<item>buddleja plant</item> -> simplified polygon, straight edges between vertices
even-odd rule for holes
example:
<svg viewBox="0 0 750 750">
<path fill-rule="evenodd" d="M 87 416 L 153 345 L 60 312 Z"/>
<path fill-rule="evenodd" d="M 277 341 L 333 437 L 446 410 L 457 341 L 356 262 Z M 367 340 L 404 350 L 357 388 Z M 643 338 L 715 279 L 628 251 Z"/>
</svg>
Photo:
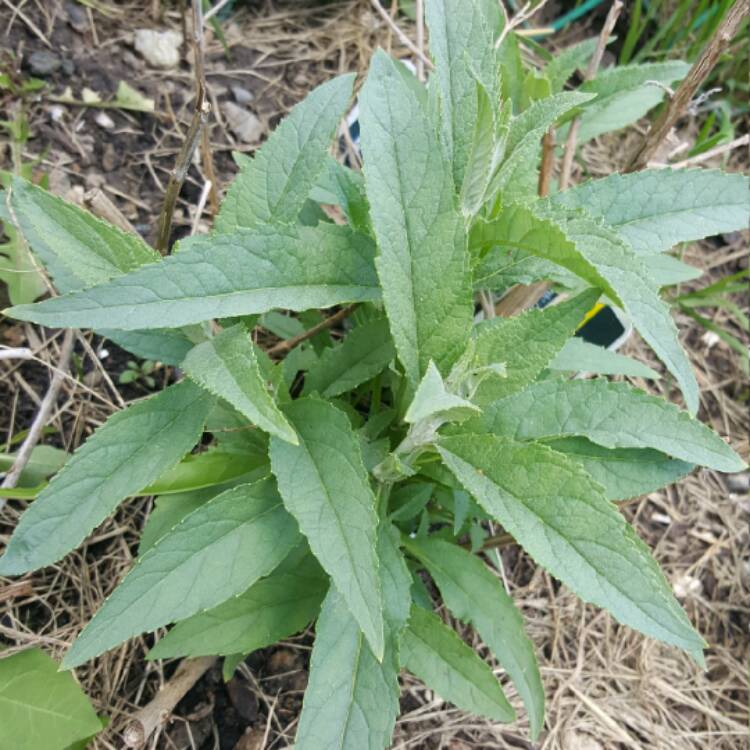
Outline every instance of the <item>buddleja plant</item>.
<svg viewBox="0 0 750 750">
<path fill-rule="evenodd" d="M 11 309 L 9 315 L 44 325 L 95 329 L 141 356 L 179 366 L 185 379 L 113 416 L 84 443 L 24 514 L 0 562 L 0 574 L 17 575 L 53 563 L 74 548 L 127 497 L 158 494 L 135 565 L 70 648 L 63 665 L 72 668 L 138 634 L 175 624 L 150 652 L 151 658 L 222 654 L 229 675 L 243 656 L 316 623 L 310 675 L 297 735 L 297 749 L 387 747 L 399 707 L 398 671 L 404 667 L 459 707 L 503 723 L 516 716 L 491 668 L 434 613 L 427 575 L 451 615 L 474 628 L 517 688 L 535 738 L 543 725 L 544 693 L 536 658 L 517 608 L 481 555 L 488 520 L 497 523 L 531 558 L 585 600 L 608 610 L 619 622 L 686 651 L 701 665 L 705 643 L 691 626 L 649 551 L 621 516 L 616 502 L 662 487 L 701 465 L 732 473 L 745 465 L 720 438 L 695 419 L 699 391 L 658 285 L 682 269 L 663 253 L 677 243 L 745 226 L 748 180 L 716 171 L 651 171 L 591 181 L 544 199 L 535 196 L 541 135 L 575 115 L 595 120 L 610 104 L 606 86 L 655 76 L 640 65 L 607 74 L 579 92 L 561 89 L 594 48 L 586 42 L 539 70 L 525 72 L 512 34 L 495 50 L 501 22 L 495 0 L 432 0 L 426 7 L 435 69 L 426 88 L 402 64 L 377 51 L 359 97 L 364 174 L 351 171 L 327 155 L 352 93 L 353 75 L 341 76 L 319 87 L 286 118 L 252 160 L 244 160 L 210 235 L 184 239 L 170 257 L 162 258 L 140 241 L 19 180 L 9 196 L 19 226 L 61 291 L 61 296 Z M 600 297 L 624 309 L 680 386 L 687 411 L 619 381 L 568 378 L 571 336 Z M 568 294 L 564 303 L 511 317 L 475 322 L 475 294 L 538 279 L 550 279 Z M 320 308 L 356 304 L 336 344 L 324 327 L 276 363 L 252 341 L 258 324 L 288 339 L 321 321 Z M 347 223 L 333 223 L 319 204 L 337 204 Z M 210 448 L 186 457 L 199 441 Z"/>
</svg>

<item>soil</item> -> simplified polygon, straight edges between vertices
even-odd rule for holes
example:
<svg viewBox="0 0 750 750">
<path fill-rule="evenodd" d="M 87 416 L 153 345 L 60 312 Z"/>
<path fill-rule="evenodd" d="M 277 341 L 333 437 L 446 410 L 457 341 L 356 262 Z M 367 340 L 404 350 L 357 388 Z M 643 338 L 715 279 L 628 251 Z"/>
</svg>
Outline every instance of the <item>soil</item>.
<svg viewBox="0 0 750 750">
<path fill-rule="evenodd" d="M 666 491 L 643 497 L 624 511 L 660 561 L 671 581 L 688 586 L 683 601 L 690 617 L 711 644 L 706 674 L 700 674 L 687 658 L 615 624 L 607 615 L 583 604 L 538 569 L 516 548 L 503 549 L 500 560 L 506 580 L 539 650 L 549 703 L 547 725 L 539 747 L 564 750 L 736 748 L 742 746 L 748 700 L 746 666 L 750 653 L 750 586 L 747 488 L 705 471 Z M 35 179 L 47 175 L 52 191 L 86 206 L 86 192 L 100 187 L 146 240 L 153 243 L 165 185 L 193 113 L 193 79 L 187 49 L 178 68 L 166 72 L 150 68 L 132 47 L 132 34 L 137 27 L 182 29 L 179 3 L 101 0 L 81 18 L 82 6 L 62 0 L 24 4 L 25 20 L 15 16 L 3 25 L 1 66 L 27 77 L 32 53 L 52 50 L 64 64 L 44 78 L 48 87 L 24 101 L 31 132 L 24 158 L 36 161 Z M 237 99 L 231 88 L 239 85 L 253 96 L 249 106 L 267 130 L 317 83 L 342 70 L 365 70 L 372 48 L 397 44 L 364 0 L 314 4 L 269 1 L 243 4 L 222 26 L 230 53 L 209 32 L 206 47 L 206 70 L 214 112 L 209 140 L 221 189 L 236 171 L 231 151 L 251 152 L 258 144 L 238 142 L 222 114 L 222 104 Z M 226 684 L 218 666 L 211 669 L 183 699 L 157 741 L 158 748 L 254 750 L 292 746 L 306 681 L 312 635 L 310 630 L 289 641 L 251 654 Z M 67 560 L 31 576 L 33 593 L 0 605 L 0 642 L 14 650 L 40 644 L 58 657 L 132 564 L 151 500 L 128 502 Z M 143 382 L 121 385 L 117 379 L 134 357 L 110 342 L 86 333 L 76 344 L 71 369 L 78 383 L 65 381 L 44 443 L 73 451 L 116 408 L 151 391 Z M 449 706 L 408 675 L 403 675 L 402 711 L 394 748 L 532 748 L 523 718 L 510 728 L 475 719 Z M 98 749 L 121 747 L 120 735 L 133 711 L 147 703 L 177 664 L 143 661 L 154 635 L 135 639 L 76 671 L 99 711 L 112 719 L 109 728 L 93 744 Z M 677 317 L 703 388 L 700 416 L 748 457 L 748 384 L 734 353 L 687 318 Z M 0 439 L 6 448 L 31 424 L 60 345 L 59 333 L 21 325 L 0 316 L 0 344 L 32 347 L 40 361 L 4 364 L 0 370 Z M 115 127 L 105 129 L 95 122 L 99 110 L 52 101 L 69 87 L 76 100 L 89 88 L 108 101 L 123 79 L 155 103 L 155 115 L 107 108 Z M 748 266 L 743 236 L 722 238 L 689 246 L 684 260 L 708 270 L 700 285 Z M 183 188 L 173 226 L 173 241 L 189 232 L 206 178 L 201 164 L 192 165 Z M 620 137 L 587 145 L 583 155 L 593 174 L 610 172 L 630 143 Z M 591 15 L 559 40 L 560 47 L 596 32 L 601 16 Z M 0 539 L 6 540 L 23 506 L 11 502 L 0 513 Z M 635 337 L 628 346 L 642 361 L 660 370 L 660 365 Z M 158 366 L 156 391 L 178 377 L 171 368 Z M 653 387 L 673 400 L 678 395 L 666 377 Z M 453 623 L 484 656 L 487 652 L 472 631 Z M 6 93 L 0 102 L 7 120 L 18 106 Z M 9 168 L 10 152 L 0 144 L 0 167 Z M 720 310 L 713 320 L 718 325 L 736 325 Z M 208 213 L 198 219 L 199 232 L 210 226 Z M 516 707 L 519 698 L 508 684 L 507 692 Z M 154 4 L 162 9 L 159 19 L 150 14 Z M 733 333 L 747 342 L 747 333 L 735 328 Z M 741 169 L 743 154 L 729 163 Z"/>
</svg>

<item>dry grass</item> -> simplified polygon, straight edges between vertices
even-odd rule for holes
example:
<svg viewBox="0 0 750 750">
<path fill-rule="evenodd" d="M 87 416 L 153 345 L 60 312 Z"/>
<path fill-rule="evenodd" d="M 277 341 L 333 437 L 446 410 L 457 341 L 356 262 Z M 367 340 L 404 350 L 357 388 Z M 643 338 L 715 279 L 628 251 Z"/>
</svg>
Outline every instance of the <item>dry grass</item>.
<svg viewBox="0 0 750 750">
<path fill-rule="evenodd" d="M 672 584 L 681 591 L 688 614 L 710 645 L 705 673 L 682 654 L 614 623 L 608 615 L 584 604 L 537 569 L 514 547 L 502 551 L 503 574 L 538 649 L 548 702 L 547 721 L 539 745 L 529 744 L 525 716 L 511 685 L 507 692 L 519 709 L 520 722 L 510 727 L 490 724 L 449 707 L 413 679 L 404 675 L 403 713 L 396 730 L 395 748 L 543 748 L 547 750 L 602 750 L 651 747 L 661 750 L 725 750 L 746 746 L 748 694 L 747 667 L 750 656 L 750 503 L 745 489 L 705 470 L 672 488 L 631 502 L 624 512 L 653 550 Z M 365 0 L 353 0 L 311 10 L 284 3 L 264 3 L 261 9 L 242 12 L 226 29 L 229 45 L 248 47 L 258 53 L 246 69 L 221 62 L 218 41 L 209 43 L 209 83 L 216 93 L 232 79 L 242 84 L 250 75 L 260 82 L 255 98 L 263 102 L 262 117 L 270 125 L 315 84 L 342 70 L 365 71 L 374 46 L 395 47 L 394 37 Z M 11 652 L 37 644 L 58 658 L 130 567 L 149 502 L 128 502 L 81 547 L 58 564 L 30 576 L 31 591 L 0 578 L 0 640 Z M 76 670 L 77 678 L 112 725 L 94 744 L 99 748 L 120 748 L 119 735 L 129 714 L 149 699 L 164 680 L 165 666 L 142 661 L 147 645 L 138 638 Z M 702 387 L 702 415 L 747 458 L 749 422 L 747 412 L 748 384 L 733 354 L 720 342 L 709 349 L 693 321 L 682 318 L 680 324 Z M 78 343 L 82 380 L 66 380 L 53 421 L 57 443 L 72 451 L 117 406 L 118 396 L 105 382 L 99 359 Z M 266 749 L 291 746 L 297 720 L 289 706 L 297 706 L 304 676 L 282 688 L 243 665 L 244 674 L 268 716 L 257 728 Z M 0 371 L 0 426 L 9 440 L 45 390 L 48 370 L 44 364 L 2 365 Z M 134 155 L 123 171 L 146 163 L 155 190 L 175 156 L 192 105 L 187 95 L 171 117 L 157 124 L 156 146 Z M 745 262 L 746 246 L 739 242 L 719 248 L 704 242 L 688 248 L 685 260 L 708 269 L 705 284 Z M 592 174 L 608 174 L 630 150 L 632 136 L 588 143 L 582 152 Z M 55 363 L 58 339 L 31 328 L 4 325 L 0 332 L 30 343 L 44 363 Z M 120 190 L 116 200 L 131 218 L 154 222 L 159 210 Z M 211 133 L 217 154 L 237 146 L 220 115 Z M 0 541 L 5 541 L 18 518 L 20 505 L 11 502 L 0 513 Z M 660 365 L 644 346 L 634 339 L 629 349 L 658 370 Z M 303 656 L 309 648 L 309 636 L 285 645 L 285 650 Z M 68 170 L 70 164 L 53 152 L 46 157 L 47 166 Z M 653 387 L 672 399 L 678 395 L 666 377 Z M 118 22 L 144 12 L 143 3 L 130 3 Z M 191 85 L 188 73 L 174 78 L 186 91 Z M 476 636 L 464 628 L 465 637 L 486 653 Z M 179 746 L 161 736 L 159 747 Z M 185 223 L 189 223 L 191 206 L 184 201 Z M 178 25 L 177 16 L 167 15 L 167 24 Z M 303 670 L 298 659 L 288 671 Z M 190 179 L 200 188 L 201 174 Z M 714 322 L 727 324 L 719 312 Z"/>
</svg>

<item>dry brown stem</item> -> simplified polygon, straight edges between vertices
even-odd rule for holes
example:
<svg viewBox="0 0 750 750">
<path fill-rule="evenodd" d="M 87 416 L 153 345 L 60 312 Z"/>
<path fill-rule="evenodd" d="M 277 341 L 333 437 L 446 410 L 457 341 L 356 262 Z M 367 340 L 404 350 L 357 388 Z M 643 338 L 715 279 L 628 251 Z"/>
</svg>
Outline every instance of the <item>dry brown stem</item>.
<svg viewBox="0 0 750 750">
<path fill-rule="evenodd" d="M 599 36 L 596 48 L 585 73 L 585 80 L 589 81 L 593 79 L 597 72 L 605 49 L 623 6 L 622 0 L 615 0 L 610 8 Z M 564 150 L 559 186 L 560 192 L 568 188 L 577 144 L 577 137 L 580 126 L 580 118 L 576 117 L 571 123 Z"/>
<path fill-rule="evenodd" d="M 355 303 L 344 308 L 307 330 L 289 339 L 282 341 L 268 349 L 266 353 L 270 356 L 279 356 L 287 353 L 301 343 L 313 337 L 322 331 L 329 329 L 349 316 L 357 307 L 359 303 Z"/>
<path fill-rule="evenodd" d="M 699 87 L 714 67 L 719 58 L 729 45 L 743 20 L 750 12 L 750 0 L 737 0 L 732 6 L 695 63 L 657 120 L 648 131 L 643 142 L 632 156 L 625 171 L 632 172 L 646 167 L 681 115 L 685 112 Z"/>
<path fill-rule="evenodd" d="M 167 721 L 175 707 L 190 689 L 217 661 L 217 657 L 207 657 L 192 659 L 186 659 L 181 662 L 173 676 L 165 683 L 151 702 L 139 710 L 133 717 L 123 734 L 123 741 L 128 748 L 139 748 L 146 742 L 156 729 Z"/>
</svg>

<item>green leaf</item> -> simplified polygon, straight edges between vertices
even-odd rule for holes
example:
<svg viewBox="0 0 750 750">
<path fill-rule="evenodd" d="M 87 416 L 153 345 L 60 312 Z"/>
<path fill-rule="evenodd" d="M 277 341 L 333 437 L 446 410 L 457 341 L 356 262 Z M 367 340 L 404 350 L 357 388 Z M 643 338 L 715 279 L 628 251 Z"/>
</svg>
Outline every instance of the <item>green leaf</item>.
<svg viewBox="0 0 750 750">
<path fill-rule="evenodd" d="M 577 248 L 602 274 L 616 291 L 626 312 L 641 335 L 675 377 L 683 393 L 688 410 L 693 414 L 697 411 L 699 399 L 698 386 L 689 360 L 680 343 L 676 326 L 671 317 L 669 307 L 660 297 L 657 285 L 652 282 L 645 267 L 626 243 L 622 241 L 606 226 L 581 216 L 564 220 L 564 232 Z"/>
<path fill-rule="evenodd" d="M 493 403 L 482 417 L 467 424 L 466 428 L 474 431 L 482 429 L 519 440 L 534 440 L 547 437 L 574 436 L 585 437 L 607 448 L 653 448 L 690 463 L 704 465 L 720 471 L 733 472 L 744 470 L 745 464 L 723 440 L 706 426 L 672 404 L 622 383 L 612 383 L 604 379 L 551 381 L 534 384 L 525 391 Z"/>
<path fill-rule="evenodd" d="M 232 231 L 238 227 L 251 227 L 264 223 L 291 223 L 296 220 L 328 157 L 328 151 L 336 129 L 351 96 L 354 74 L 347 74 L 333 79 L 316 88 L 302 102 L 298 104 L 273 132 L 251 160 L 243 159 L 240 173 L 231 185 L 216 220 L 216 231 L 223 233 Z"/>
<path fill-rule="evenodd" d="M 605 292 L 615 301 L 619 301 L 618 295 L 598 269 L 585 257 L 565 234 L 563 229 L 550 218 L 542 215 L 540 209 L 514 204 L 503 208 L 498 218 L 490 221 L 478 221 L 472 230 L 471 245 L 481 249 L 489 249 L 496 245 L 513 248 L 537 256 L 560 266 Z"/>
<path fill-rule="evenodd" d="M 552 197 L 552 203 L 574 209 L 581 208 L 610 225 L 638 254 L 649 254 L 665 251 L 679 243 L 746 228 L 750 211 L 750 180 L 743 174 L 731 174 L 712 169 L 652 169 L 629 174 L 614 174 L 602 179 L 590 180 Z"/>
<path fill-rule="evenodd" d="M 264 480 L 250 485 L 242 485 L 218 495 L 187 516 L 142 556 L 84 629 L 65 657 L 63 668 L 75 667 L 130 638 L 213 607 L 243 592 L 276 567 L 300 540 L 296 522 L 285 510 L 273 482 Z"/>
<path fill-rule="evenodd" d="M 380 574 L 384 605 L 385 649 L 382 660 L 378 661 L 335 585 L 331 586 L 316 625 L 316 636 L 312 654 L 310 674 L 295 744 L 296 750 L 350 750 L 382 750 L 388 746 L 399 709 L 399 664 L 398 644 L 401 632 L 409 616 L 411 579 L 403 558 L 394 541 L 392 528 L 381 525 L 378 536 L 378 552 L 381 563 Z"/>
<path fill-rule="evenodd" d="M 328 580 L 312 556 L 308 554 L 287 570 L 283 564 L 269 576 L 258 581 L 243 593 L 207 611 L 199 613 L 178 623 L 148 654 L 148 659 L 170 658 L 184 656 L 247 654 L 273 644 L 302 630 L 315 618 L 328 588 Z"/>
<path fill-rule="evenodd" d="M 6 284 L 10 302 L 15 305 L 31 303 L 46 292 L 46 284 L 35 263 L 28 246 L 24 239 L 14 227 L 8 218 L 0 215 L 2 232 L 9 240 L 0 244 L 0 280 Z M 2 203 L 5 193 L 0 193 L 0 212 L 2 209 Z"/>
<path fill-rule="evenodd" d="M 635 122 L 665 98 L 665 87 L 683 78 L 690 69 L 689 64 L 677 60 L 667 62 L 613 67 L 600 72 L 594 80 L 586 82 L 580 87 L 580 92 L 589 92 L 597 94 L 597 98 L 587 106 L 581 117 L 577 143 L 582 144 L 600 134 L 620 129 Z"/>
<path fill-rule="evenodd" d="M 261 374 L 254 346 L 244 325 L 240 323 L 224 330 L 216 336 L 192 349 L 183 362 L 183 369 L 188 376 L 204 388 L 228 402 L 254 424 L 270 434 L 297 445 L 296 434 L 276 405 Z"/>
<path fill-rule="evenodd" d="M 536 197 L 537 180 L 536 173 L 540 152 L 540 140 L 545 131 L 562 116 L 591 99 L 593 95 L 577 92 L 564 92 L 534 102 L 525 110 L 511 119 L 505 144 L 504 160 L 492 179 L 489 195 L 494 196 L 501 191 L 504 202 L 525 198 L 527 193 Z M 518 183 L 528 183 L 528 190 Z"/>
<path fill-rule="evenodd" d="M 465 216 L 473 217 L 478 213 L 486 199 L 487 191 L 492 173 L 496 151 L 496 134 L 495 109 L 496 105 L 483 85 L 476 81 L 477 111 L 475 127 L 469 150 L 460 193 L 460 205 Z"/>
<path fill-rule="evenodd" d="M 407 547 L 427 568 L 434 579 L 447 606 L 461 620 L 472 624 L 500 663 L 512 678 L 528 712 L 532 737 L 538 736 L 544 718 L 544 694 L 533 644 L 523 631 L 523 619 L 500 581 L 476 556 L 451 543 L 436 538 L 427 538 L 408 542 Z"/>
<path fill-rule="evenodd" d="M 666 253 L 660 253 L 640 256 L 648 272 L 649 278 L 659 287 L 667 286 L 684 283 L 698 278 L 703 275 L 703 271 L 681 261 Z"/>
<path fill-rule="evenodd" d="M 395 350 L 387 322 L 384 318 L 377 318 L 361 325 L 350 332 L 339 346 L 326 348 L 319 360 L 311 366 L 305 377 L 304 395 L 317 392 L 326 397 L 334 397 L 349 391 L 366 382 L 384 370 L 395 356 Z"/>
<path fill-rule="evenodd" d="M 564 455 L 537 443 L 523 443 L 496 435 L 463 435 L 443 439 L 438 448 L 445 463 L 477 501 L 500 522 L 534 559 L 584 600 L 606 609 L 619 621 L 655 638 L 682 648 L 702 665 L 704 642 L 694 630 L 672 594 L 670 587 L 648 549 L 611 503 L 605 498 L 601 487 L 579 466 Z"/>
<path fill-rule="evenodd" d="M 698 387 L 689 362 L 678 340 L 678 333 L 667 306 L 659 296 L 658 289 L 649 278 L 646 268 L 628 245 L 617 237 L 612 230 L 581 213 L 566 215 L 563 208 L 552 206 L 545 200 L 538 209 L 514 206 L 504 210 L 499 219 L 482 227 L 484 243 L 491 235 L 496 243 L 506 243 L 554 262 L 604 290 L 613 301 L 624 308 L 643 337 L 662 360 L 678 381 L 690 411 L 696 411 L 698 404 Z"/>
<path fill-rule="evenodd" d="M 372 233 L 369 211 L 369 204 L 367 198 L 362 174 L 344 166 L 334 159 L 328 158 L 328 173 L 324 172 L 326 183 L 337 203 L 343 210 L 351 226 L 358 231 L 367 234 Z M 328 201 L 319 201 L 324 203 Z"/>
<path fill-rule="evenodd" d="M 227 235 L 191 237 L 181 243 L 182 249 L 174 255 L 101 285 L 29 306 L 21 305 L 6 312 L 11 316 L 52 326 L 126 329 L 177 327 L 214 318 L 239 316 L 266 312 L 276 307 L 300 310 L 330 306 L 342 303 L 378 299 L 379 289 L 372 262 L 374 250 L 371 240 L 344 227 L 321 223 L 314 227 L 259 227 L 253 230 L 241 229 Z"/>
<path fill-rule="evenodd" d="M 184 381 L 146 400 L 134 403 L 125 410 L 114 415 L 82 445 L 23 515 L 0 561 L 0 575 L 17 575 L 55 562 L 73 549 L 127 497 L 135 494 L 180 460 L 198 442 L 213 399 L 192 383 Z"/>
<path fill-rule="evenodd" d="M 508 702 L 500 685 L 488 665 L 450 628 L 435 615 L 417 606 L 412 606 L 408 625 L 402 637 L 401 648 L 401 663 L 444 699 L 464 710 L 501 722 L 515 721 L 515 712 Z"/>
<path fill-rule="evenodd" d="M 545 441 L 548 446 L 559 452 L 564 453 L 583 467 L 588 474 L 604 488 L 605 496 L 610 500 L 622 500 L 646 494 L 673 483 L 687 475 L 693 468 L 693 464 L 669 457 L 663 453 L 650 449 L 628 448 L 607 449 L 581 437 L 564 437 Z"/>
<path fill-rule="evenodd" d="M 412 424 L 432 419 L 439 419 L 443 421 L 461 421 L 481 413 L 481 409 L 470 401 L 448 392 L 442 377 L 434 363 L 430 361 L 427 370 L 416 391 L 412 401 L 404 417 L 405 422 Z"/>
<path fill-rule="evenodd" d="M 39 649 L 29 649 L 0 659 L 0 747 L 16 750 L 60 750 L 77 741 L 97 733 L 102 729 L 102 723 L 72 674 L 59 672 L 57 663 Z"/>
<path fill-rule="evenodd" d="M 32 487 L 42 482 L 62 468 L 69 456 L 66 451 L 50 446 L 42 445 L 34 448 L 17 484 L 22 487 Z M 17 458 L 17 454 L 0 454 L 0 472 L 6 472 L 11 469 Z"/>
<path fill-rule="evenodd" d="M 448 164 L 452 165 L 456 189 L 461 187 L 470 153 L 478 116 L 476 81 L 479 80 L 486 90 L 491 101 L 497 101 L 499 96 L 494 47 L 494 33 L 480 0 L 429 0 L 426 4 L 426 20 L 430 34 L 430 50 L 435 62 L 435 83 L 439 86 L 442 134 L 448 154 Z"/>
<path fill-rule="evenodd" d="M 408 72 L 404 71 L 381 50 L 374 57 L 360 99 L 365 180 L 371 203 L 371 216 L 380 251 L 376 263 L 383 291 L 383 297 L 395 344 L 409 380 L 415 387 L 432 359 L 445 374 L 464 350 L 472 321 L 472 306 L 463 220 L 457 209 L 452 176 L 432 123 L 425 110 L 423 90 Z"/>
<path fill-rule="evenodd" d="M 476 337 L 476 351 L 478 363 L 482 365 L 503 362 L 506 368 L 506 378 L 488 379 L 481 383 L 475 395 L 475 401 L 482 405 L 520 390 L 532 382 L 548 367 L 598 299 L 600 291 L 589 289 L 567 301 L 541 309 L 534 309 L 512 318 L 496 318 L 479 326 Z"/>
<path fill-rule="evenodd" d="M 239 453 L 214 448 L 200 453 L 187 455 L 183 460 L 141 491 L 142 495 L 158 495 L 182 493 L 223 484 L 236 480 L 252 472 L 270 472 L 267 456 L 263 453 Z"/>
<path fill-rule="evenodd" d="M 375 500 L 362 459 L 358 441 L 346 415 L 328 403 L 314 398 L 304 398 L 293 402 L 286 407 L 285 414 L 296 430 L 300 443 L 296 446 L 272 437 L 270 445 L 271 464 L 287 509 L 296 518 L 316 557 L 333 580 L 378 658 L 382 657 L 384 645 L 383 637 L 382 595 L 377 575 Z"/>
<path fill-rule="evenodd" d="M 618 374 L 649 379 L 659 379 L 660 375 L 651 368 L 629 357 L 619 354 L 604 347 L 590 343 L 578 337 L 573 337 L 567 341 L 563 347 L 549 364 L 550 369 L 559 371 L 582 372 L 613 375 Z"/>
<path fill-rule="evenodd" d="M 140 237 L 122 231 L 87 212 L 20 178 L 14 178 L 12 183 L 11 202 L 21 230 L 26 240 L 48 269 L 58 290 L 64 292 L 106 282 L 113 278 L 159 259 L 159 254 L 147 246 Z"/>
<path fill-rule="evenodd" d="M 206 487 L 201 489 L 161 496 L 154 499 L 154 506 L 149 515 L 142 531 L 138 548 L 138 555 L 141 556 L 188 515 L 211 499 L 229 487 Z"/>
<path fill-rule="evenodd" d="M 141 358 L 160 362 L 171 365 L 179 365 L 196 342 L 190 338 L 185 330 L 158 329 L 134 331 L 122 331 L 99 328 L 97 333 L 113 342 L 127 351 Z"/>
<path fill-rule="evenodd" d="M 551 61 L 544 66 L 543 73 L 549 81 L 553 92 L 561 91 L 568 79 L 578 70 L 584 70 L 596 49 L 598 38 L 592 37 L 562 50 L 554 55 Z"/>
</svg>

